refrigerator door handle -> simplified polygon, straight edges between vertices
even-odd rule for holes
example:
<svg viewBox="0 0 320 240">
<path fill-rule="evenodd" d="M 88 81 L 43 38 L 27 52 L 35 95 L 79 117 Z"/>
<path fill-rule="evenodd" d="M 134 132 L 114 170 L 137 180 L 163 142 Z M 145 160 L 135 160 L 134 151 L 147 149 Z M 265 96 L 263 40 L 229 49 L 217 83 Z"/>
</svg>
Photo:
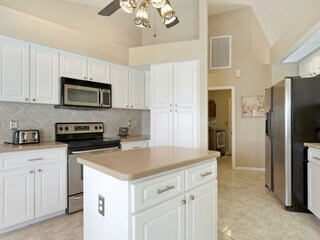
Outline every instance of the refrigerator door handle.
<svg viewBox="0 0 320 240">
<path fill-rule="evenodd" d="M 271 127 L 271 111 L 269 111 L 268 113 L 267 111 L 266 122 L 266 135 L 270 137 L 272 136 Z"/>
</svg>

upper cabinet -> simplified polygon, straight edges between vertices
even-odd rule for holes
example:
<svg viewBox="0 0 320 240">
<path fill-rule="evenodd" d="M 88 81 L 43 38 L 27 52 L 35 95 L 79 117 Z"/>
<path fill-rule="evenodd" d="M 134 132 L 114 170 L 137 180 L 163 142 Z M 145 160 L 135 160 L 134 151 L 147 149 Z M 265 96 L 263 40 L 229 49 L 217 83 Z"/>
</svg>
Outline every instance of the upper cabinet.
<svg viewBox="0 0 320 240">
<path fill-rule="evenodd" d="M 155 65 L 151 66 L 151 108 L 166 107 L 196 107 L 198 99 L 198 62 L 194 61 L 189 62 L 184 62 L 171 64 L 167 64 Z"/>
<path fill-rule="evenodd" d="M 0 101 L 29 102 L 29 45 L 24 42 L 2 37 L 0 37 L 0 58 L 1 56 L 0 65 Z"/>
<path fill-rule="evenodd" d="M 66 77 L 78 79 L 87 80 L 105 83 L 110 83 L 110 63 L 103 61 L 92 59 L 82 56 L 70 53 L 62 52 L 60 55 L 60 75 Z"/>
<path fill-rule="evenodd" d="M 31 46 L 30 67 L 30 102 L 36 103 L 55 104 L 59 104 L 59 52 L 56 50 L 38 46 L 33 45 Z"/>
<path fill-rule="evenodd" d="M 112 105 L 114 108 L 145 109 L 144 102 L 145 89 L 144 84 L 144 72 L 139 70 L 134 69 L 130 69 L 126 67 L 117 65 L 112 65 L 111 70 L 112 97 Z"/>
<path fill-rule="evenodd" d="M 145 74 L 145 109 L 150 109 L 150 71 L 146 71 Z"/>
<path fill-rule="evenodd" d="M 299 67 L 300 72 L 300 76 L 305 78 L 306 77 L 312 77 L 317 75 L 320 74 L 320 51 L 317 51 L 317 52 L 313 54 L 307 58 L 300 62 Z"/>
</svg>

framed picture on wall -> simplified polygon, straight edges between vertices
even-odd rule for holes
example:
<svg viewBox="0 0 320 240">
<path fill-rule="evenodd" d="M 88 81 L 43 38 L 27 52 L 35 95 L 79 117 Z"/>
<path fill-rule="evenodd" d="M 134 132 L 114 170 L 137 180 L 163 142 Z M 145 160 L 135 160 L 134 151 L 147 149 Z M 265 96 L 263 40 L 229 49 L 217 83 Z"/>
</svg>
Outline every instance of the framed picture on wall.
<svg viewBox="0 0 320 240">
<path fill-rule="evenodd" d="M 264 108 L 264 96 L 245 96 L 241 98 L 241 116 L 245 118 L 256 117 L 264 117 L 265 113 Z"/>
</svg>

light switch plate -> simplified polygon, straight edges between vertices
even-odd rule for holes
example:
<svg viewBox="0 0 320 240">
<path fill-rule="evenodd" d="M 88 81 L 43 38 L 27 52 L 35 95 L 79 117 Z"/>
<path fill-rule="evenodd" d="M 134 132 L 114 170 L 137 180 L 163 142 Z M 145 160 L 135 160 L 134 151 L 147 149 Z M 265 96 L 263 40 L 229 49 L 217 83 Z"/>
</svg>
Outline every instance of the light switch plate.
<svg viewBox="0 0 320 240">
<path fill-rule="evenodd" d="M 10 123 L 10 130 L 18 130 L 18 121 L 14 120 L 11 120 Z"/>
<path fill-rule="evenodd" d="M 99 194 L 98 201 L 98 209 L 99 215 L 100 213 L 103 217 L 105 215 L 105 211 L 104 213 L 105 207 L 105 201 L 104 197 Z"/>
</svg>

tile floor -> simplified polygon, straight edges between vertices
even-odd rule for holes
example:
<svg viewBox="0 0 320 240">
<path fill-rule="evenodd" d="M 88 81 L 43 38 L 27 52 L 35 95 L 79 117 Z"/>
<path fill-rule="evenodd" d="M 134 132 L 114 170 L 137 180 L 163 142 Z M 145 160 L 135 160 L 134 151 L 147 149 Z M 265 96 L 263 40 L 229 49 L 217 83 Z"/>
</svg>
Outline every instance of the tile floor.
<svg viewBox="0 0 320 240">
<path fill-rule="evenodd" d="M 231 163 L 230 157 L 222 157 L 218 159 L 219 199 L 219 217 L 218 224 L 219 240 L 283 240 L 316 240 L 320 239 L 320 221 L 311 214 L 294 213 L 285 211 L 282 206 L 264 186 L 264 173 L 260 172 L 232 171 L 230 167 Z M 82 231 L 83 227 L 82 220 L 82 212 L 74 214 L 61 216 L 48 220 L 8 233 L 0 235 L 0 240 L 83 240 Z"/>
</svg>

